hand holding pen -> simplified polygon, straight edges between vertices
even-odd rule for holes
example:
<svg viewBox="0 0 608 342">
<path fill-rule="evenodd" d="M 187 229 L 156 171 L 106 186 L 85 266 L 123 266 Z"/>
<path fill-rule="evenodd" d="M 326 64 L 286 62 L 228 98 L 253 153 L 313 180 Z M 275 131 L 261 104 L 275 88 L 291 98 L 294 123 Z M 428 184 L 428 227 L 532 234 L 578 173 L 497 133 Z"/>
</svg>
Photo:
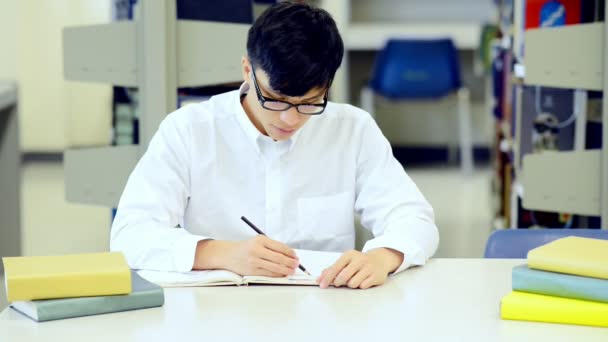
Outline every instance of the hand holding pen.
<svg viewBox="0 0 608 342">
<path fill-rule="evenodd" d="M 251 228 L 257 233 L 261 236 L 266 236 L 263 232 L 244 216 L 240 218 Z M 298 268 L 310 276 L 310 274 L 305 268 L 305 267 L 298 262 Z M 276 248 L 279 245 L 276 245 L 278 242 L 272 240 L 268 238 L 266 238 L 267 240 L 272 242 L 275 243 Z M 295 252 L 294 254 L 292 249 L 288 249 L 292 252 L 288 254 L 291 255 L 293 252 L 293 254 L 294 255 L 297 261 L 297 256 L 295 256 Z M 280 248 L 283 249 L 284 251 L 284 248 Z"/>
</svg>

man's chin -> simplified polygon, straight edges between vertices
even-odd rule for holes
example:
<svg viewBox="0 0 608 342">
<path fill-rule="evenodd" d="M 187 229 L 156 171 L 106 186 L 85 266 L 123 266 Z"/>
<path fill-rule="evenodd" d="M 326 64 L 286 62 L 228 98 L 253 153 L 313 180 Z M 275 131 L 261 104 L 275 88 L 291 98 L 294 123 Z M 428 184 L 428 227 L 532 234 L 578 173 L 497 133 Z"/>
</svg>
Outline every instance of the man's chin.
<svg viewBox="0 0 608 342">
<path fill-rule="evenodd" d="M 272 125 L 270 125 L 270 129 L 266 131 L 269 132 L 270 137 L 277 141 L 282 141 L 287 140 L 293 136 L 297 130 L 289 130 L 291 131 L 284 130 Z"/>
</svg>

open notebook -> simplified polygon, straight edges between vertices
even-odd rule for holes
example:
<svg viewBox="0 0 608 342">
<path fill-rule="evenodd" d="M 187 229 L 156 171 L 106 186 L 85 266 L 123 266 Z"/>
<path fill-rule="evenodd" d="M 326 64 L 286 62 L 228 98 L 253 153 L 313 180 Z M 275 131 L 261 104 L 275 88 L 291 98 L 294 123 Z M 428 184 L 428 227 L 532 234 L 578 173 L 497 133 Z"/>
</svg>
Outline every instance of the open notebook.
<svg viewBox="0 0 608 342">
<path fill-rule="evenodd" d="M 295 275 L 281 278 L 277 278 L 261 276 L 241 276 L 235 273 L 224 270 L 196 271 L 192 271 L 184 273 L 143 270 L 138 271 L 139 275 L 149 281 L 157 284 L 163 287 L 185 287 L 208 286 L 231 285 L 264 284 L 289 285 L 317 285 L 316 279 L 324 269 L 332 265 L 341 255 L 341 253 L 303 250 L 295 250 L 301 262 L 311 274 L 310 277 L 297 268 Z"/>
</svg>

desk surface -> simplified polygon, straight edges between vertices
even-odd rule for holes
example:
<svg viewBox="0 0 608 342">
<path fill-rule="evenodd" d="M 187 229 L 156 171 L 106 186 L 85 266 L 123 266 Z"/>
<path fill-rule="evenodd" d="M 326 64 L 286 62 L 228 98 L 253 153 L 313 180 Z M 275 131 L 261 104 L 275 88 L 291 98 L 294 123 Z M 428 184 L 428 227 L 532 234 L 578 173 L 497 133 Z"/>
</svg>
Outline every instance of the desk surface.
<svg viewBox="0 0 608 342">
<path fill-rule="evenodd" d="M 608 329 L 554 324 L 508 321 L 499 319 L 499 300 L 510 291 L 512 266 L 522 264 L 523 260 L 433 259 L 424 267 L 409 270 L 396 276 L 383 286 L 367 290 L 331 289 L 324 290 L 314 287 L 262 286 L 166 289 L 166 302 L 164 308 L 158 308 L 42 323 L 37 324 L 9 308 L 0 313 L 0 341 L 33 341 L 42 339 L 52 341 L 179 341 L 312 341 L 387 340 L 408 341 L 532 341 L 540 340 L 563 341 L 608 341 Z"/>
</svg>

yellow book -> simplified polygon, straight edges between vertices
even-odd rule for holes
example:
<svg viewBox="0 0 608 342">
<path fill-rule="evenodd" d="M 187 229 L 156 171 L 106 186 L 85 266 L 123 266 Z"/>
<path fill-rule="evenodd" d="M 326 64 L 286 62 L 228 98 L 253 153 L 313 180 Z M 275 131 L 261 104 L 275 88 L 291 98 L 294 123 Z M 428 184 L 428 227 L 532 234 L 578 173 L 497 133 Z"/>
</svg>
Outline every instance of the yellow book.
<svg viewBox="0 0 608 342">
<path fill-rule="evenodd" d="M 95 296 L 127 294 L 131 293 L 131 273 L 123 254 L 118 252 L 100 253 L 53 256 L 9 257 L 3 258 L 7 297 L 9 302 L 59 298 Z"/>
<path fill-rule="evenodd" d="M 608 279 L 608 240 L 594 239 L 571 236 L 552 241 L 545 245 L 536 248 L 529 251 L 527 256 L 528 266 L 535 269 L 590 277 Z"/>
<path fill-rule="evenodd" d="M 555 297 L 529 293 L 514 291 L 502 298 L 500 311 L 502 319 L 572 324 L 604 327 L 608 327 L 608 303 L 595 302 L 559 297 Z"/>
</svg>

